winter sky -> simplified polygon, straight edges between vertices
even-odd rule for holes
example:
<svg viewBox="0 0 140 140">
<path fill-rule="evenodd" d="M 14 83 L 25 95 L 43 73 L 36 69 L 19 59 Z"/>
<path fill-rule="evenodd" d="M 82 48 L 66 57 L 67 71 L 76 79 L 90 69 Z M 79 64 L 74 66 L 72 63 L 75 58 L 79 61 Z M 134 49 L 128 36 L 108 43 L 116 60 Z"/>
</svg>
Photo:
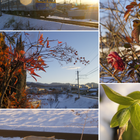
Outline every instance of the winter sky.
<svg viewBox="0 0 140 140">
<path fill-rule="evenodd" d="M 46 68 L 46 72 L 41 71 L 36 74 L 38 74 L 42 77 L 41 78 L 37 77 L 37 82 L 46 83 L 58 82 L 63 83 L 71 83 L 76 84 L 77 82 L 77 70 L 81 72 L 79 73 L 80 77 L 80 84 L 83 84 L 91 82 L 98 82 L 98 32 L 88 31 L 89 32 L 84 31 L 80 32 L 73 32 L 75 31 L 69 32 L 64 31 L 66 32 L 52 31 L 54 32 L 42 32 L 43 34 L 44 39 L 46 39 L 48 36 L 50 40 L 54 39 L 58 39 L 60 41 L 65 42 L 68 44 L 67 45 L 72 47 L 78 51 L 79 56 L 84 57 L 85 57 L 85 59 L 90 61 L 90 64 L 86 65 L 86 66 L 82 64 L 79 62 L 74 65 L 74 62 L 68 64 L 64 63 L 61 63 L 64 65 L 60 65 L 60 64 L 57 60 L 53 59 L 52 58 L 46 61 L 46 62 L 49 67 L 50 68 Z M 29 37 L 33 42 L 37 40 L 38 40 L 38 38 L 39 32 L 29 32 Z M 27 75 L 27 81 L 30 82 L 35 82 L 35 81 L 28 73 Z M 56 45 L 57 45 L 57 41 L 55 42 L 50 42 L 50 46 L 52 47 Z"/>
</svg>

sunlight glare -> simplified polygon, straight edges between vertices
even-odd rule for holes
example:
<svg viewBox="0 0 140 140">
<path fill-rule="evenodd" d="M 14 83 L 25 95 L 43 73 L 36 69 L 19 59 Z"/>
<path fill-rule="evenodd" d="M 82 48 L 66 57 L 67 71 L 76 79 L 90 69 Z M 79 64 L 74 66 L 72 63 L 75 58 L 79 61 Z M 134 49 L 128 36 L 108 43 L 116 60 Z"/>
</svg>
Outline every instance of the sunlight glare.
<svg viewBox="0 0 140 140">
<path fill-rule="evenodd" d="M 99 0 L 81 0 L 81 2 L 85 3 L 94 4 L 98 4 Z"/>
<path fill-rule="evenodd" d="M 20 0 L 20 2 L 24 5 L 28 5 L 33 1 L 31 0 Z"/>
</svg>

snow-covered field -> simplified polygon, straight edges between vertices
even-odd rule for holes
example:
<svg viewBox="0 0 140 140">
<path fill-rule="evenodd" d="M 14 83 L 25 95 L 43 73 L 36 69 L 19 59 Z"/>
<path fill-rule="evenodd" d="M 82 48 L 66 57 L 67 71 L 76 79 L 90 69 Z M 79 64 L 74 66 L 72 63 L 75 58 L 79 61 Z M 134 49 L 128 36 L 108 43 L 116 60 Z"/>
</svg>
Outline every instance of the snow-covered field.
<svg viewBox="0 0 140 140">
<path fill-rule="evenodd" d="M 23 139 L 19 137 L 9 138 L 11 137 L 6 138 L 0 137 L 0 140 L 21 140 Z"/>
<path fill-rule="evenodd" d="M 58 94 L 58 98 L 57 96 L 56 98 L 57 94 L 49 94 L 45 95 L 38 95 L 32 96 L 30 97 L 34 99 L 31 101 L 41 100 L 41 108 L 97 108 L 98 106 L 98 99 L 93 99 L 82 96 L 81 95 L 79 99 L 74 99 L 78 97 L 78 95 L 74 94 L 68 94 L 70 95 L 64 94 Z M 57 99 L 57 101 L 54 100 Z"/>
<path fill-rule="evenodd" d="M 0 137 L 0 140 L 22 140 L 22 138 L 18 137 L 10 138 L 9 136 L 8 138 Z M 55 140 L 57 140 L 56 138 Z M 59 140 L 61 140 L 60 138 Z M 62 138 L 62 140 L 63 140 L 63 139 Z"/>
<path fill-rule="evenodd" d="M 94 22 L 92 23 L 96 22 L 97 24 L 97 20 L 89 19 L 74 19 L 62 17 L 54 16 L 48 16 L 48 18 L 58 19 L 69 20 L 75 21 L 88 22 L 92 22 L 90 23 Z"/>
<path fill-rule="evenodd" d="M 102 87 L 101 88 L 100 92 L 103 97 L 102 102 L 100 104 L 100 140 L 113 140 L 113 133 L 114 135 L 113 129 L 110 128 L 110 122 L 112 118 L 116 112 L 118 107 L 118 104 L 117 104 L 113 102 L 109 99 L 108 98 L 105 94 Z M 105 84 L 117 92 L 125 96 L 130 93 L 134 91 L 140 91 L 139 84 L 135 83 L 136 84 L 128 83 L 123 83 L 119 84 Z"/>
<path fill-rule="evenodd" d="M 49 21 L 38 19 L 34 19 L 26 17 L 21 17 L 19 16 L 4 14 L 4 12 L 0 18 L 0 30 L 16 30 L 14 29 L 23 30 L 97 30 L 97 28 L 82 26 L 69 24 L 65 24 L 56 22 Z M 54 18 L 53 16 L 52 18 Z"/>
<path fill-rule="evenodd" d="M 98 134 L 98 110 L 0 110 L 0 129 L 3 130 L 15 130 L 32 131 L 51 132 L 74 133 L 81 134 L 83 129 L 84 128 L 84 134 Z M 19 140 L 19 138 L 18 138 L 14 140 Z M 9 140 L 7 139 L 2 139 L 5 140 Z M 85 124 L 85 128 L 84 126 L 84 122 Z"/>
<path fill-rule="evenodd" d="M 21 140 L 23 139 L 19 137 L 9 138 L 11 137 L 3 138 L 5 137 L 0 137 L 0 140 Z M 58 140 L 62 140 L 64 139 L 60 139 Z M 57 140 L 56 138 L 55 140 Z"/>
</svg>

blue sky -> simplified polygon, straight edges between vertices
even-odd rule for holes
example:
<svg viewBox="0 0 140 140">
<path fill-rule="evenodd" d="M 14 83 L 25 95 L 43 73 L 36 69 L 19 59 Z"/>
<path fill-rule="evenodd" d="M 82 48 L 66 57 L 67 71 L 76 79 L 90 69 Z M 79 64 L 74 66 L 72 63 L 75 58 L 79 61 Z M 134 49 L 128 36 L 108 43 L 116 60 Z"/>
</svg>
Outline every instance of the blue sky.
<svg viewBox="0 0 140 140">
<path fill-rule="evenodd" d="M 74 62 L 67 64 L 65 62 L 61 63 L 64 65 L 62 66 L 60 65 L 58 61 L 54 59 L 50 59 L 46 61 L 46 62 L 49 67 L 50 68 L 46 68 L 46 72 L 36 72 L 43 78 L 38 78 L 37 76 L 37 82 L 46 83 L 58 82 L 63 83 L 71 83 L 75 84 L 77 83 L 76 78 L 77 80 L 76 72 L 77 74 L 77 67 L 80 72 L 80 84 L 84 84 L 89 82 L 98 82 L 98 69 L 97 71 L 98 63 L 98 32 L 90 31 L 86 32 L 73 32 L 75 31 L 69 32 L 64 32 L 60 31 L 62 32 L 43 32 L 43 36 L 45 40 L 48 36 L 50 40 L 53 39 L 59 39 L 57 40 L 64 42 L 62 43 L 67 42 L 68 46 L 70 46 L 77 50 L 79 55 L 80 56 L 85 57 L 87 61 L 88 59 L 90 62 L 91 63 L 86 66 L 82 65 L 79 61 L 76 65 L 73 64 Z M 39 39 L 38 38 L 39 33 L 37 32 L 29 32 L 30 35 L 29 36 L 32 42 L 33 42 Z M 35 81 L 28 73 L 27 75 L 27 81 L 30 82 L 35 82 Z M 50 46 L 52 47 L 58 44 L 56 43 L 58 42 L 50 42 Z M 74 69 L 69 69 L 72 67 Z M 84 75 L 87 74 L 87 76 Z"/>
</svg>

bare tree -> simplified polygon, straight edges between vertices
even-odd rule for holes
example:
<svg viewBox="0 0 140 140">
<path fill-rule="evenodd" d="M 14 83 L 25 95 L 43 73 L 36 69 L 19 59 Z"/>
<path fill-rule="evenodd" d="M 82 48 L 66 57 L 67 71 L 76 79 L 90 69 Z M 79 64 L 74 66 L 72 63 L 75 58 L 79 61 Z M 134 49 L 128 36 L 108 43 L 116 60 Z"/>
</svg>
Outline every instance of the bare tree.
<svg viewBox="0 0 140 140">
<path fill-rule="evenodd" d="M 138 66 L 139 64 L 139 54 L 138 56 L 139 50 L 137 50 L 136 45 L 140 44 L 133 41 L 133 42 L 130 41 L 131 37 L 131 33 L 133 30 L 133 21 L 139 17 L 134 14 L 135 13 L 131 13 L 127 22 L 126 21 L 124 17 L 126 10 L 126 6 L 131 2 L 133 1 L 129 0 L 131 1 L 124 0 L 126 1 L 116 0 L 107 0 L 107 2 L 103 4 L 101 0 L 100 9 L 100 19 L 100 48 L 100 82 L 120 82 L 118 83 L 127 82 L 139 82 L 139 68 L 135 68 L 137 64 Z M 120 57 L 125 64 L 125 69 L 121 71 L 116 69 L 109 64 L 107 58 L 110 53 L 111 52 L 116 52 Z"/>
</svg>

